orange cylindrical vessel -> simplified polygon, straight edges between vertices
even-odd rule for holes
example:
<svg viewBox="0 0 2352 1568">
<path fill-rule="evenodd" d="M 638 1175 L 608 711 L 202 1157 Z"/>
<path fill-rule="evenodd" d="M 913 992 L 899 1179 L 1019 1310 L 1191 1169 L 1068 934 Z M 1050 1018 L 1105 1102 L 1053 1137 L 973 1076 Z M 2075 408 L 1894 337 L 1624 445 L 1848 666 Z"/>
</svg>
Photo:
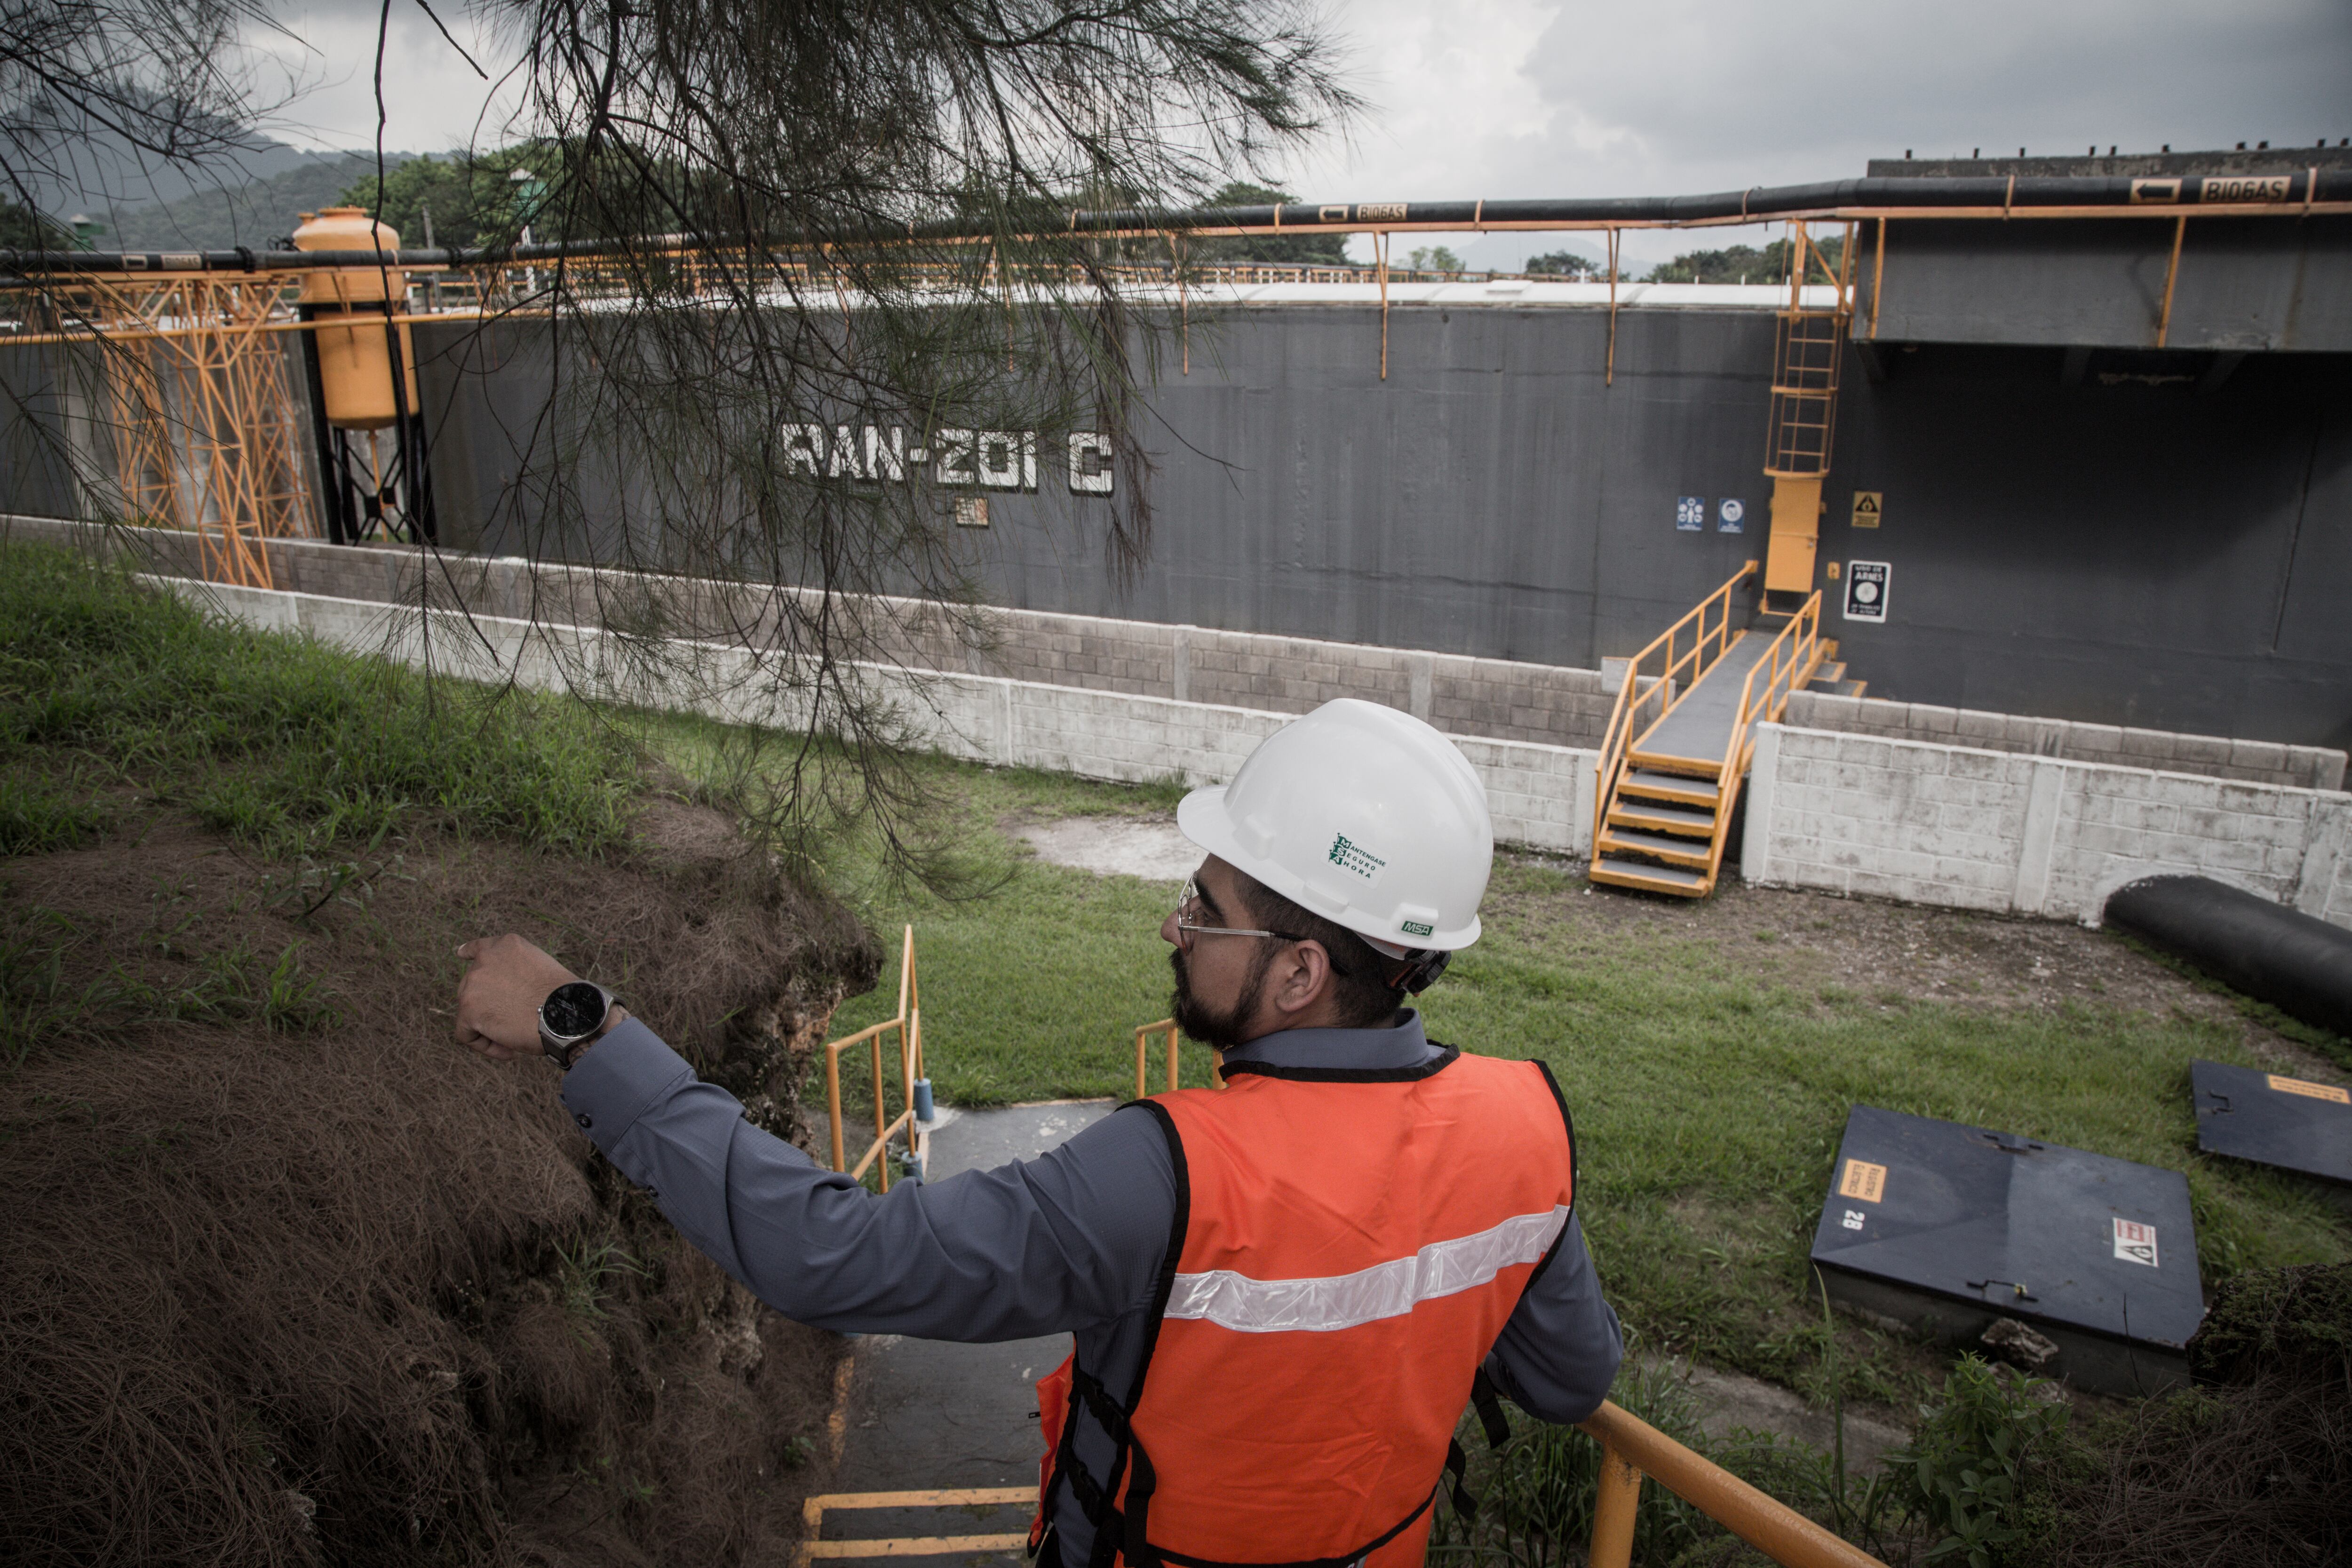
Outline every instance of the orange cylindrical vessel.
<svg viewBox="0 0 2352 1568">
<path fill-rule="evenodd" d="M 312 310 L 326 417 L 331 426 L 370 430 L 393 425 L 396 416 L 390 348 L 384 326 L 385 310 L 396 316 L 405 313 L 405 274 L 396 268 L 359 267 L 316 269 L 306 274 L 299 301 Z M 401 237 L 392 226 L 370 219 L 364 208 L 344 206 L 323 209 L 295 230 L 292 240 L 297 250 L 398 250 Z M 419 410 L 414 347 L 409 327 L 399 326 L 406 411 Z M 347 319 L 352 324 L 330 326 L 326 323 Z"/>
</svg>

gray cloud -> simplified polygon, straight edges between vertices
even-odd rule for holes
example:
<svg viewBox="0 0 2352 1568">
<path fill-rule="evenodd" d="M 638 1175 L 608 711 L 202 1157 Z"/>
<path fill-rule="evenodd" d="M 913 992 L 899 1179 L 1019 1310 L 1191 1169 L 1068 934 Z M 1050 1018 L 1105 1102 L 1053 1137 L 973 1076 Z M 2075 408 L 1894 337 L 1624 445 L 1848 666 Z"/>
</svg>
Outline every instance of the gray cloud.
<svg viewBox="0 0 2352 1568">
<path fill-rule="evenodd" d="M 1550 141 L 1570 138 L 1570 160 L 1614 187 L 1636 174 L 1675 191 L 1858 174 L 1867 157 L 2000 151 L 2078 152 L 2087 147 L 2229 146 L 2240 140 L 2285 145 L 2352 134 L 2352 6 L 2333 0 L 1986 0 L 1965 5 L 1890 0 L 1866 6 L 1825 0 L 1787 0 L 1767 6 L 1704 0 L 1661 0 L 1628 8 L 1574 0 L 1561 9 L 1523 68 L 1557 115 Z"/>
<path fill-rule="evenodd" d="M 1316 192 L 1412 198 L 1686 194 L 1861 175 L 1870 158 L 2011 153 L 2217 147 L 2266 141 L 2280 148 L 2352 135 L 2352 5 L 2346 0 L 1564 0 L 1546 22 L 1522 0 L 1357 0 L 1338 20 L 1380 64 L 1370 131 L 1346 157 L 1328 151 L 1306 162 Z M 1762 240 L 1762 231 L 1627 232 L 1624 254 L 1637 267 L 1694 247 Z M 1455 240 L 1478 261 L 1508 266 L 1518 242 Z"/>
</svg>

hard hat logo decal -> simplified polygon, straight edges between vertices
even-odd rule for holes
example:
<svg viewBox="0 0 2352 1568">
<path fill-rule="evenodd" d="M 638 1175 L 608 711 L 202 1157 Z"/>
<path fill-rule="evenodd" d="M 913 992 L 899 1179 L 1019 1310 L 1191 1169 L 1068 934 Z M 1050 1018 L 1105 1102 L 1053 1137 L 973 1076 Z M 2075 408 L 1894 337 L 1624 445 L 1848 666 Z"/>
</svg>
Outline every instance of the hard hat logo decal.
<svg viewBox="0 0 2352 1568">
<path fill-rule="evenodd" d="M 1361 847 L 1353 843 L 1342 835 L 1336 835 L 1328 858 L 1329 861 L 1370 881 L 1375 879 L 1388 862 Z"/>
<path fill-rule="evenodd" d="M 1434 928 L 1431 923 L 1412 921 L 1401 921 L 1401 929 L 1405 934 L 1422 937 L 1433 936 Z"/>
</svg>

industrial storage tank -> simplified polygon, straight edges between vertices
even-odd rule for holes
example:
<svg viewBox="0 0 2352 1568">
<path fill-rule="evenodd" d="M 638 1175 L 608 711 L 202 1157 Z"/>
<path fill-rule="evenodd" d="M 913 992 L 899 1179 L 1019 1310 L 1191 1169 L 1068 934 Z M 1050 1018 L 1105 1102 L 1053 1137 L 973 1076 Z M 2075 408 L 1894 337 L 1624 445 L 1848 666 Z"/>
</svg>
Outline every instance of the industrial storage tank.
<svg viewBox="0 0 2352 1568">
<path fill-rule="evenodd" d="M 316 269 L 305 274 L 299 302 L 318 325 L 315 335 L 325 416 L 329 424 L 345 429 L 379 429 L 394 425 L 399 414 L 419 409 L 413 338 L 405 323 L 398 329 L 405 402 L 395 405 L 390 336 L 382 323 L 384 314 L 405 315 L 405 274 L 394 267 L 364 266 Z M 399 232 L 355 206 L 338 206 L 308 216 L 291 237 L 298 250 L 399 250 Z M 340 319 L 351 319 L 352 325 L 325 325 Z"/>
</svg>

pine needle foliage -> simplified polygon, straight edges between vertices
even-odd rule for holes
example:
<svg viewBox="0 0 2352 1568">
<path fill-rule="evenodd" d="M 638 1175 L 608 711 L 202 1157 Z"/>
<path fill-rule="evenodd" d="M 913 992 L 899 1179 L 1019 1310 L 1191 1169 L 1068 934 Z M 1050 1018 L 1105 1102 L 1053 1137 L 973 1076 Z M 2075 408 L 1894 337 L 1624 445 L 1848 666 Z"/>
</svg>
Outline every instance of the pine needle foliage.
<svg viewBox="0 0 2352 1568">
<path fill-rule="evenodd" d="M 497 272 L 479 329 L 446 354 L 460 373 L 518 359 L 553 387 L 544 405 L 465 434 L 508 446 L 487 534 L 501 551 L 615 569 L 600 582 L 641 583 L 646 573 L 710 586 L 602 591 L 564 612 L 603 632 L 593 664 L 567 634 L 533 645 L 585 696 L 646 694 L 740 715 L 773 733 L 783 764 L 741 770 L 773 783 L 747 806 L 792 863 L 814 870 L 825 839 L 878 829 L 895 872 L 946 890 L 953 859 L 926 829 L 931 801 L 905 760 L 915 732 L 906 682 L 877 679 L 905 658 L 910 615 L 967 647 L 980 644 L 972 532 L 956 522 L 988 484 L 1034 494 L 1069 552 L 1129 579 L 1150 548 L 1152 424 L 1144 405 L 1168 324 L 1133 308 L 1114 270 L 1142 249 L 1171 254 L 1154 222 L 1348 119 L 1356 107 L 1319 12 L 1299 0 L 478 0 L 520 108 L 448 166 L 466 173 L 465 227 L 496 256 L 524 241 L 596 244 Z M 65 136 L 131 101 L 177 104 L 138 144 L 163 162 L 206 153 L 173 127 L 209 126 L 230 142 L 258 109 L 268 20 L 254 0 L 16 0 L 58 40 L 39 58 L 0 53 L 0 94 L 49 92 L 44 125 Z M 383 161 L 355 192 L 382 212 L 413 197 Z M 39 149 L 0 132 L 0 174 L 31 175 Z M 516 654 L 484 639 L 452 668 L 472 678 Z M 521 148 L 508 201 L 472 189 Z M 1078 463 L 1114 478 L 1108 491 L 1057 482 Z M 207 64 L 173 73 L 142 32 Z M 73 60 L 95 62 L 71 91 L 41 86 Z M 1122 217 L 1082 231 L 1074 212 L 1109 207 Z M 450 69 L 482 68 L 451 41 Z M 711 644 L 747 656 L 713 666 Z"/>
<path fill-rule="evenodd" d="M 1143 392 L 1158 371 L 1160 324 L 1129 309 L 1112 272 L 1120 244 L 1073 226 L 1074 210 L 1125 204 L 1140 227 L 1353 108 L 1316 15 L 1291 0 L 599 0 L 491 6 L 523 63 L 521 126 L 546 153 L 531 169 L 544 194 L 526 216 L 537 240 L 598 239 L 603 249 L 539 269 L 484 340 L 543 356 L 555 395 L 518 443 L 517 474 L 485 526 L 522 553 L 729 584 L 717 595 L 647 594 L 600 615 L 628 682 L 691 687 L 720 679 L 676 653 L 681 637 L 749 652 L 698 704 L 750 714 L 781 735 L 782 766 L 741 770 L 774 782 L 765 799 L 742 801 L 795 864 L 816 866 L 824 838 L 877 825 L 892 867 L 937 889 L 951 884 L 950 853 L 924 832 L 929 797 L 908 767 L 907 698 L 880 696 L 874 677 L 907 644 L 909 600 L 930 626 L 947 605 L 959 640 L 976 644 L 974 552 L 954 510 L 988 464 L 1019 467 L 1010 487 L 1052 499 L 1074 435 L 1100 444 L 1116 488 L 1055 503 L 1079 550 L 1129 575 L 1148 553 L 1152 520 Z"/>
</svg>

